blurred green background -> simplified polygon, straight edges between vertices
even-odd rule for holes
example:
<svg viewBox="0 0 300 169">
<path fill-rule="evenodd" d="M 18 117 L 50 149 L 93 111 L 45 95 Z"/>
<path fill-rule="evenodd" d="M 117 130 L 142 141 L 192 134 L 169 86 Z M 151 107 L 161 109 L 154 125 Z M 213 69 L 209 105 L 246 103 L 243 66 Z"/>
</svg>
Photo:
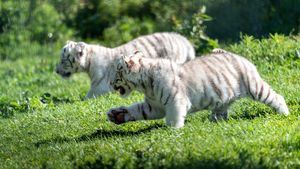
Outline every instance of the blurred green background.
<svg viewBox="0 0 300 169">
<path fill-rule="evenodd" d="M 162 0 L 158 1 L 154 0 L 0 0 L 0 59 L 14 59 L 28 55 L 40 55 L 42 51 L 47 51 L 50 53 L 59 48 L 69 39 L 84 41 L 92 43 L 98 43 L 112 47 L 119 45 L 132 39 L 140 35 L 161 31 L 176 31 L 188 37 L 195 45 L 197 52 L 200 53 L 207 51 L 214 47 L 217 47 L 219 42 L 234 42 L 239 40 L 242 34 L 252 35 L 257 38 L 268 36 L 270 34 L 278 33 L 287 35 L 299 33 L 300 25 L 300 0 L 191 0 L 187 1 L 177 0 Z M 17 48 L 22 50 L 13 50 Z"/>
</svg>

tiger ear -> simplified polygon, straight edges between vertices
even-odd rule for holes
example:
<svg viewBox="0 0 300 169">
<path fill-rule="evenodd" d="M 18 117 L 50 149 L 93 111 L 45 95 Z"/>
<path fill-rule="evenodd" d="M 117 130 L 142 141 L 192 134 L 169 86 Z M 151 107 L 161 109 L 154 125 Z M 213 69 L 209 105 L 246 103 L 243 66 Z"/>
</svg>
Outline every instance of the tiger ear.
<svg viewBox="0 0 300 169">
<path fill-rule="evenodd" d="M 77 55 L 78 57 L 82 57 L 83 56 L 83 52 L 86 46 L 87 45 L 83 42 L 78 42 L 80 43 L 77 43 L 75 48 L 76 50 Z"/>
<path fill-rule="evenodd" d="M 124 59 L 124 61 L 129 69 L 130 69 L 135 66 L 135 62 L 130 58 L 128 57 Z"/>
<path fill-rule="evenodd" d="M 128 60 L 127 56 L 122 53 L 121 56 L 122 59 L 125 63 L 127 59 Z"/>
<path fill-rule="evenodd" d="M 74 41 L 68 40 L 67 39 L 66 44 L 74 43 Z"/>
<path fill-rule="evenodd" d="M 66 45 L 72 48 L 76 46 L 77 44 L 77 42 L 71 40 L 67 40 L 66 43 Z"/>
<path fill-rule="evenodd" d="M 126 57 L 125 55 L 124 61 L 128 69 L 133 72 L 138 72 L 140 68 L 141 64 L 140 66 L 140 58 L 134 57 L 135 56 L 128 57 L 128 56 Z"/>
</svg>

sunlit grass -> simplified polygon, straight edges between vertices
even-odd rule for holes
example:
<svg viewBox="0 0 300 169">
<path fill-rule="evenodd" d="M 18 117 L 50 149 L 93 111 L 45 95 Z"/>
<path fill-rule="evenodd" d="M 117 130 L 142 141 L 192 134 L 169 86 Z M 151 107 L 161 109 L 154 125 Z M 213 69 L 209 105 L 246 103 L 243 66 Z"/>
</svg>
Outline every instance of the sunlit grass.
<svg viewBox="0 0 300 169">
<path fill-rule="evenodd" d="M 293 58 L 278 62 L 259 61 L 255 58 L 254 60 L 262 76 L 276 91 L 284 96 L 290 109 L 291 115 L 287 117 L 278 115 L 270 108 L 262 104 L 245 99 L 235 103 L 231 108 L 230 120 L 216 123 L 209 121 L 209 111 L 202 111 L 188 116 L 184 128 L 177 130 L 167 127 L 162 120 L 134 122 L 122 125 L 116 125 L 108 122 L 105 113 L 110 108 L 134 103 L 143 99 L 142 95 L 136 92 L 127 99 L 122 99 L 115 93 L 105 95 L 98 98 L 84 101 L 83 97 L 89 88 L 89 81 L 86 75 L 79 74 L 66 81 L 54 73 L 56 58 L 52 56 L 40 57 L 24 58 L 14 61 L 4 61 L 0 63 L 1 88 L 0 99 L 0 168 L 299 168 L 300 160 L 300 60 Z M 252 57 L 261 57 L 259 49 L 255 50 L 255 43 L 260 43 L 255 41 L 247 45 L 243 44 L 230 48 L 241 54 L 251 48 Z M 287 53 L 293 53 L 293 48 Z M 269 50 L 275 50 L 271 46 Z"/>
</svg>

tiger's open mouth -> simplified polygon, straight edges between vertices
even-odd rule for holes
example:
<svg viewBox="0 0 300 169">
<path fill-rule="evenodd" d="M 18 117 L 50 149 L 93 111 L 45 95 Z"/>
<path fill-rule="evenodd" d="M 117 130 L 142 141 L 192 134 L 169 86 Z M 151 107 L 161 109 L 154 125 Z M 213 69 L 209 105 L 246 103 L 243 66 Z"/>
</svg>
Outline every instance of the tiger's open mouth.
<svg viewBox="0 0 300 169">
<path fill-rule="evenodd" d="M 118 91 L 120 95 L 124 95 L 126 91 L 125 88 L 121 87 L 123 86 L 117 86 L 119 87 L 115 86 L 114 89 Z"/>
</svg>

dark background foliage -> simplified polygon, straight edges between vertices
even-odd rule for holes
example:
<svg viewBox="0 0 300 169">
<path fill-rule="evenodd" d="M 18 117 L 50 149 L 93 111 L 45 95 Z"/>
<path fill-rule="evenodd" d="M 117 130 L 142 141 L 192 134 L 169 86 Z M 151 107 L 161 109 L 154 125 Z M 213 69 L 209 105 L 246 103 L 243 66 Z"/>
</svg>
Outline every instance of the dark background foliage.
<svg viewBox="0 0 300 169">
<path fill-rule="evenodd" d="M 207 23 L 208 28 L 207 33 L 209 36 L 223 40 L 231 39 L 238 40 L 240 36 L 240 32 L 258 37 L 266 36 L 272 33 L 280 33 L 288 35 L 288 34 L 293 33 L 294 34 L 299 32 L 300 18 L 300 7 L 299 9 L 300 1 L 298 0 L 212 0 L 207 4 L 208 8 L 207 13 L 215 20 Z"/>
<path fill-rule="evenodd" d="M 188 37 L 195 45 L 198 52 L 203 52 L 217 46 L 217 41 L 235 41 L 239 40 L 241 34 L 252 35 L 259 38 L 267 36 L 271 33 L 290 34 L 298 34 L 300 23 L 300 0 L 192 0 L 188 1 L 174 0 L 163 0 L 159 1 L 145 0 L 48 0 L 44 1 L 40 0 L 1 0 L 0 5 L 0 59 L 14 59 L 19 57 L 23 54 L 11 51 L 15 48 L 20 48 L 28 49 L 28 45 L 36 47 L 34 52 L 38 52 L 40 44 L 59 46 L 67 40 L 72 39 L 90 42 L 99 43 L 110 46 L 116 46 L 128 41 L 140 35 L 161 31 L 176 31 Z"/>
</svg>

